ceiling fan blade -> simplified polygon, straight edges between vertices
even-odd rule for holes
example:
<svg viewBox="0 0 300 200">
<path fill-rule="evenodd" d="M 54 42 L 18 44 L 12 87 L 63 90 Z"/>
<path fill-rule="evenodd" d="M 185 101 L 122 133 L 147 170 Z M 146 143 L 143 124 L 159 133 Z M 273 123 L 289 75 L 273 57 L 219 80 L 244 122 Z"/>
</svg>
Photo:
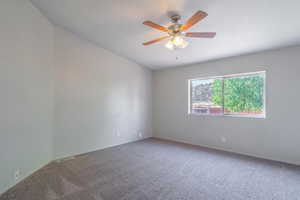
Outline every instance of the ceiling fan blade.
<svg viewBox="0 0 300 200">
<path fill-rule="evenodd" d="M 214 32 L 189 32 L 185 33 L 186 38 L 187 37 L 191 37 L 204 38 L 211 38 L 215 37 L 216 33 Z"/>
<path fill-rule="evenodd" d="M 143 45 L 148 45 L 161 41 L 169 38 L 171 36 L 167 36 L 159 38 L 158 38 L 154 40 L 153 40 L 143 43 Z"/>
<path fill-rule="evenodd" d="M 182 26 L 181 30 L 184 31 L 188 29 L 195 24 L 206 17 L 208 14 L 202 11 L 198 11 Z"/>
<path fill-rule="evenodd" d="M 144 22 L 143 23 L 143 24 L 151 27 L 155 29 L 157 29 L 168 33 L 169 32 L 169 28 L 168 30 L 167 28 L 162 26 L 150 21 L 146 21 Z"/>
</svg>

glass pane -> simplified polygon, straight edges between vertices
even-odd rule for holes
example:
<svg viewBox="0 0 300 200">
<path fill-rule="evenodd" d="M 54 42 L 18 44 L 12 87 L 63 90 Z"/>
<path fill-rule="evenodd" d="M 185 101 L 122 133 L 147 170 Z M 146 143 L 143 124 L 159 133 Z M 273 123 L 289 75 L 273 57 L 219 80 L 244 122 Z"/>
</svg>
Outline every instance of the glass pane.
<svg viewBox="0 0 300 200">
<path fill-rule="evenodd" d="M 259 74 L 257 75 L 243 76 L 224 79 L 224 113 L 227 114 L 252 115 L 264 115 L 264 74 Z"/>
<path fill-rule="evenodd" d="M 222 80 L 220 79 L 208 79 L 206 80 L 191 80 L 191 111 L 192 113 L 203 114 L 223 114 L 222 103 Z"/>
</svg>

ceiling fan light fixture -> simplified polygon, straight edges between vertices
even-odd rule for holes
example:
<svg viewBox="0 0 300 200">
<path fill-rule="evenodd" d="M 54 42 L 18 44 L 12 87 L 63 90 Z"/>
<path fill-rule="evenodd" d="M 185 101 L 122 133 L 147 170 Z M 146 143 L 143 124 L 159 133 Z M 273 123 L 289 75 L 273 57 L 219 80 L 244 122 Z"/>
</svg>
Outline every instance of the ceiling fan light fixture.
<svg viewBox="0 0 300 200">
<path fill-rule="evenodd" d="M 176 35 L 174 36 L 167 42 L 165 46 L 167 46 L 165 47 L 171 50 L 173 50 L 177 48 L 184 48 L 188 46 L 188 42 L 184 40 L 182 35 Z"/>
<path fill-rule="evenodd" d="M 143 45 L 149 45 L 164 40 L 168 40 L 168 41 L 165 45 L 167 49 L 174 50 L 180 48 L 184 48 L 188 46 L 188 42 L 184 40 L 185 37 L 194 38 L 214 38 L 216 34 L 215 32 L 186 32 L 186 29 L 187 30 L 197 23 L 202 20 L 208 15 L 207 13 L 200 10 L 199 10 L 183 24 L 178 23 L 180 17 L 179 15 L 175 15 L 171 17 L 172 25 L 171 25 L 167 27 L 162 26 L 151 21 L 144 21 L 143 24 L 155 29 L 162 31 L 168 34 L 168 36 L 162 37 L 143 43 Z"/>
<path fill-rule="evenodd" d="M 175 41 L 174 39 L 174 43 L 176 47 L 180 48 L 184 48 L 188 46 L 188 42 L 183 39 L 183 37 L 179 37 L 179 38 L 178 40 L 178 36 Z"/>
<path fill-rule="evenodd" d="M 179 46 L 182 45 L 183 41 L 184 41 L 181 35 L 177 35 L 172 38 L 173 43 L 175 46 Z"/>
<path fill-rule="evenodd" d="M 172 40 L 170 40 L 166 43 L 165 47 L 169 49 L 170 50 L 174 50 L 175 49 L 175 45 L 173 44 Z"/>
</svg>

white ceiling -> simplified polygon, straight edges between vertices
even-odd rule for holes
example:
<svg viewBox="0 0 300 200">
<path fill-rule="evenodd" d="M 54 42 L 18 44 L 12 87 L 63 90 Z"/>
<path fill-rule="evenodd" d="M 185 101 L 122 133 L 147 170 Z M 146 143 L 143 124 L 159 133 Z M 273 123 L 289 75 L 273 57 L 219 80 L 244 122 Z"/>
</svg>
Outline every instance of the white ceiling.
<svg viewBox="0 0 300 200">
<path fill-rule="evenodd" d="M 176 66 L 200 62 L 264 50 L 293 45 L 300 44 L 300 0 L 32 0 L 35 6 L 39 8 L 53 23 L 62 26 L 71 31 L 117 54 L 125 57 L 138 63 L 153 69 Z M 215 39 L 199 39 L 191 38 L 187 40 L 191 43 L 187 48 L 174 51 L 170 51 L 164 47 L 165 41 L 145 47 L 141 43 L 165 35 L 164 33 L 150 28 L 143 25 L 142 22 L 146 20 L 150 20 L 163 25 L 169 25 L 168 13 L 174 11 L 178 12 L 183 17 L 183 22 L 198 10 L 202 10 L 208 13 L 208 17 L 201 22 L 191 28 L 190 31 L 214 31 L 218 33 Z"/>
</svg>

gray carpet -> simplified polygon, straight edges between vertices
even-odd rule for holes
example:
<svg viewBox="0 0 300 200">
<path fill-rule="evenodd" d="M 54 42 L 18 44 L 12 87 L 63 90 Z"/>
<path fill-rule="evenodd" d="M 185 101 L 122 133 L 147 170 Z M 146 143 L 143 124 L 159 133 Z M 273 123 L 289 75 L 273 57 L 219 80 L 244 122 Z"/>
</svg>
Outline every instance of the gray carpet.
<svg viewBox="0 0 300 200">
<path fill-rule="evenodd" d="M 51 163 L 1 196 L 0 200 L 128 200 L 254 200 L 300 200 L 300 167 L 228 153 L 182 144 L 153 139 L 148 139 L 141 141 L 127 144 L 98 151 L 79 156 L 74 159 L 58 163 Z"/>
</svg>

